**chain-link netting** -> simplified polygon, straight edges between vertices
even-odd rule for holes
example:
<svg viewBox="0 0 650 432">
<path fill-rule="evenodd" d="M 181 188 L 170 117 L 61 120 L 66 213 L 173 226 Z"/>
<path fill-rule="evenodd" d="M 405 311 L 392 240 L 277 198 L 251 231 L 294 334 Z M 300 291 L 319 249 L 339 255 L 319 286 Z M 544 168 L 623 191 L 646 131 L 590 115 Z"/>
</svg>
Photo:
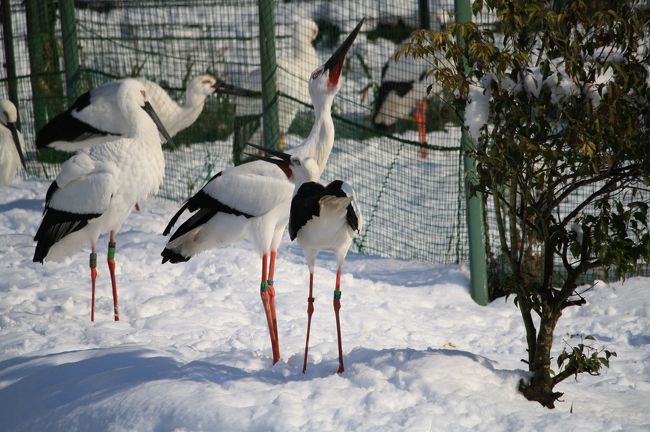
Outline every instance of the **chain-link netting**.
<svg viewBox="0 0 650 432">
<path fill-rule="evenodd" d="M 452 0 L 361 0 L 339 1 L 312 0 L 275 3 L 273 20 L 278 101 L 278 143 L 289 148 L 300 144 L 310 130 L 314 118 L 306 83 L 312 71 L 329 57 L 362 17 L 367 20 L 346 59 L 341 90 L 334 102 L 336 141 L 321 182 L 342 178 L 353 185 L 360 200 L 366 224 L 356 244 L 365 253 L 445 263 L 466 261 L 467 254 L 462 164 L 460 158 L 458 121 L 436 97 L 426 99 L 426 62 L 394 62 L 393 55 L 412 30 L 423 27 L 440 28 L 453 20 L 454 13 Z M 195 76 L 208 73 L 220 80 L 261 93 L 260 20 L 258 0 L 100 1 L 78 0 L 73 3 L 78 63 L 78 94 L 111 80 L 124 77 L 141 77 L 159 84 L 178 104 L 189 106 L 185 90 Z M 70 106 L 64 70 L 71 67 L 63 58 L 73 41 L 62 42 L 61 6 L 65 1 L 15 1 L 10 1 L 14 61 L 7 60 L 7 40 L 3 40 L 2 62 L 15 66 L 16 79 L 6 69 L 0 72 L 0 98 L 16 92 L 22 131 L 26 138 L 30 176 L 53 178 L 64 155 L 50 151 L 34 152 L 35 131 L 58 113 Z M 166 178 L 159 196 L 183 201 L 220 170 L 240 161 L 245 142 L 263 142 L 263 97 L 231 97 L 209 96 L 197 121 L 173 137 L 180 149 L 166 151 Z"/>
<path fill-rule="evenodd" d="M 502 276 L 509 272 L 506 256 L 501 248 L 494 198 L 490 196 L 485 199 L 486 243 L 490 268 L 493 277 L 500 281 Z M 576 209 L 576 207 L 605 185 L 605 180 L 580 187 L 573 192 L 560 203 L 554 214 L 559 219 L 564 218 Z M 543 270 L 543 253 L 541 244 L 534 237 L 530 235 L 520 241 L 518 246 L 526 257 L 530 273 L 542 275 Z M 477 14 L 473 16 L 473 20 L 480 28 L 489 29 L 494 30 L 495 44 L 503 48 L 503 35 L 498 32 L 498 18 L 495 12 L 484 9 Z M 627 192 L 612 197 L 626 204 L 635 201 L 641 201 L 650 202 L 649 194 L 646 187 L 642 182 L 630 186 Z M 615 278 L 615 268 L 596 268 L 579 277 L 578 283 L 587 284 L 599 279 L 608 280 Z M 567 274 L 560 256 L 554 255 L 555 282 L 559 284 Z M 638 262 L 629 276 L 650 276 L 650 269 L 648 263 Z M 506 239 L 511 239 L 512 230 L 516 231 L 514 238 L 521 238 L 521 228 L 517 226 L 512 227 L 507 219 L 503 225 Z M 592 214 L 598 214 L 597 206 L 591 202 L 583 208 L 579 215 Z M 569 227 L 577 233 L 583 231 L 575 223 Z M 510 192 L 506 190 L 506 195 Z"/>
</svg>

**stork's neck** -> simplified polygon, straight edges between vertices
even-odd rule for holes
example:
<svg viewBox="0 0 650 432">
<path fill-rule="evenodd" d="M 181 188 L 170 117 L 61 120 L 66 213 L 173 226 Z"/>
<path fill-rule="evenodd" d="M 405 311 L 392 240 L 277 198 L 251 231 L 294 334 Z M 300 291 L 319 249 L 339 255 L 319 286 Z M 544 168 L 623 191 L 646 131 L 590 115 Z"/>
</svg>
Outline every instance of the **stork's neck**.
<svg viewBox="0 0 650 432">
<path fill-rule="evenodd" d="M 320 170 L 319 175 L 322 173 L 326 165 L 333 146 L 335 133 L 331 112 L 333 97 L 325 96 L 323 103 L 315 105 L 315 119 L 310 134 L 301 146 L 297 148 L 294 154 L 302 156 L 308 156 L 313 158 L 317 163 Z"/>
<path fill-rule="evenodd" d="M 193 110 L 197 109 L 202 110 L 205 103 L 207 97 L 205 93 L 194 89 L 188 89 L 186 93 L 185 103 L 183 109 L 186 110 Z"/>
</svg>

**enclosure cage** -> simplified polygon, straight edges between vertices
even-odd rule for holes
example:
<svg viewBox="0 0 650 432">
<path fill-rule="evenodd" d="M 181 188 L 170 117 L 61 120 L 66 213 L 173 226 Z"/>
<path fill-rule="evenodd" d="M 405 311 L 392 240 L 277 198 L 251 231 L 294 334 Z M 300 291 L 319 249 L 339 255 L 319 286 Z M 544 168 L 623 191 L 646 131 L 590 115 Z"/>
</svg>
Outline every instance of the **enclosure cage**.
<svg viewBox="0 0 650 432">
<path fill-rule="evenodd" d="M 467 259 L 458 123 L 438 100 L 430 99 L 426 113 L 427 135 L 421 140 L 414 114 L 415 100 L 424 100 L 425 92 L 408 101 L 403 114 L 378 128 L 374 121 L 375 107 L 382 83 L 382 71 L 393 80 L 425 82 L 426 63 L 407 62 L 404 66 L 391 60 L 397 49 L 416 27 L 441 28 L 454 18 L 453 2 L 406 0 L 311 1 L 276 2 L 271 19 L 274 35 L 279 103 L 279 130 L 288 148 L 300 144 L 310 129 L 313 116 L 306 84 L 312 70 L 326 60 L 350 31 L 364 17 L 364 26 L 346 59 L 342 87 L 334 102 L 336 142 L 322 179 L 324 183 L 340 177 L 355 186 L 367 222 L 355 245 L 364 253 L 443 263 L 459 263 Z M 160 84 L 175 99 L 182 102 L 186 85 L 193 76 L 206 73 L 253 91 L 261 91 L 260 29 L 262 12 L 258 0 L 90 1 L 3 1 L 3 24 L 11 30 L 3 40 L 3 64 L 13 63 L 15 70 L 3 69 L 0 97 L 14 99 L 19 107 L 20 127 L 26 138 L 29 176 L 53 179 L 65 154 L 42 152 L 37 155 L 34 146 L 35 131 L 71 104 L 78 95 L 102 83 L 122 77 L 142 77 Z M 181 201 L 197 191 L 211 175 L 239 160 L 242 142 L 262 142 L 261 120 L 262 98 L 210 97 L 198 121 L 174 138 L 179 150 L 166 150 L 166 177 L 159 196 Z M 13 62 L 8 57 L 8 44 L 13 48 Z"/>
<path fill-rule="evenodd" d="M 453 0 L 308 0 L 275 2 L 270 0 L 2 0 L 1 20 L 3 29 L 0 78 L 0 97 L 16 102 L 28 157 L 27 177 L 53 179 L 67 154 L 51 151 L 35 151 L 35 132 L 66 108 L 81 94 L 105 82 L 126 77 L 143 78 L 157 83 L 182 104 L 190 79 L 203 73 L 253 91 L 254 97 L 211 96 L 197 121 L 174 137 L 178 150 L 165 149 L 166 176 L 158 196 L 180 202 L 195 193 L 207 180 L 222 169 L 245 160 L 242 153 L 248 141 L 290 147 L 300 144 L 311 128 L 313 117 L 307 84 L 311 72 L 326 60 L 363 17 L 363 29 L 346 57 L 341 89 L 333 104 L 336 141 L 321 181 L 344 179 L 355 187 L 366 224 L 355 242 L 357 250 L 367 254 L 440 263 L 465 263 L 469 256 L 460 120 L 435 91 L 427 95 L 427 86 L 433 83 L 426 61 L 406 58 L 396 62 L 394 54 L 415 28 L 439 30 L 455 20 Z M 498 257 L 499 251 L 495 225 L 488 206 L 487 214 L 488 256 Z M 274 73 L 274 92 L 265 100 L 263 78 L 271 66 Z M 483 15 L 473 17 L 482 26 L 494 25 L 495 16 Z M 262 58 L 259 40 L 271 40 L 272 51 Z M 277 104 L 277 117 L 268 123 L 269 103 Z"/>
</svg>

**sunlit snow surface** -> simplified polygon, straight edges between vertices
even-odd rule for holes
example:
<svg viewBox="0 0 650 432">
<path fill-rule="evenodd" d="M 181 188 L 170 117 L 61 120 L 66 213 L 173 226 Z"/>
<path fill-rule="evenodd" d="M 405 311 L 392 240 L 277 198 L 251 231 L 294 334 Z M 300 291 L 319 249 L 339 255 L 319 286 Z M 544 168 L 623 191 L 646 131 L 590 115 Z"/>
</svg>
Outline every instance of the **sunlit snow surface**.
<svg viewBox="0 0 650 432">
<path fill-rule="evenodd" d="M 122 321 L 112 322 L 110 285 L 105 260 L 106 238 L 100 239 L 96 323 L 90 323 L 90 284 L 87 249 L 60 264 L 32 264 L 34 234 L 40 220 L 47 182 L 19 180 L 14 186 L 0 188 L 0 429 L 4 431 L 127 431 L 254 431 L 329 430 L 333 431 L 641 431 L 650 430 L 650 279 L 639 278 L 608 285 L 601 282 L 585 294 L 588 305 L 568 311 L 556 331 L 555 356 L 569 333 L 592 334 L 598 339 L 597 345 L 619 353 L 601 376 L 570 379 L 557 388 L 566 395 L 553 411 L 527 401 L 516 391 L 518 380 L 525 375 L 523 325 L 512 301 L 497 300 L 486 308 L 475 305 L 468 294 L 467 268 L 349 255 L 345 268 L 341 314 L 346 371 L 341 377 L 335 373 L 338 365 L 332 297 L 335 264 L 332 255 L 321 256 L 316 269 L 315 304 L 308 371 L 302 375 L 308 274 L 300 249 L 285 238 L 279 253 L 276 278 L 278 319 L 282 361 L 272 368 L 270 342 L 259 294 L 259 262 L 256 253 L 245 244 L 209 251 L 183 264 L 161 266 L 159 254 L 166 240 L 160 233 L 179 204 L 153 200 L 141 203 L 142 211 L 132 213 L 118 235 L 116 256 Z"/>
</svg>

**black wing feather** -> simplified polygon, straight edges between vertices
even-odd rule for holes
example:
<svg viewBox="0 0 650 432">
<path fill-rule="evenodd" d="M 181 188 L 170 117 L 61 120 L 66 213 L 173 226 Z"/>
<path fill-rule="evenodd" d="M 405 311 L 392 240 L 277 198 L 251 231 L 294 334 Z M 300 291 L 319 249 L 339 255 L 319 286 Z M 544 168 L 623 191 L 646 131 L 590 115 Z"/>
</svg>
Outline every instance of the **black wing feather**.
<svg viewBox="0 0 650 432">
<path fill-rule="evenodd" d="M 78 119 L 71 114 L 73 110 L 79 112 L 90 104 L 90 92 L 86 92 L 78 98 L 70 108 L 56 116 L 37 132 L 36 141 L 36 148 L 46 148 L 50 143 L 58 141 L 75 142 L 82 141 L 97 136 L 116 135 L 112 133 L 98 129 Z"/>
<path fill-rule="evenodd" d="M 300 229 L 311 219 L 316 216 L 320 216 L 320 205 L 319 201 L 325 193 L 325 187 L 315 182 L 307 182 L 300 186 L 296 194 L 292 200 L 290 214 L 289 227 L 288 227 L 291 240 L 295 240 Z"/>
<path fill-rule="evenodd" d="M 343 198 L 348 196 L 346 192 L 342 188 L 344 182 L 340 180 L 336 180 L 328 184 L 323 195 L 330 195 Z M 346 218 L 347 223 L 353 231 L 358 231 L 359 219 L 357 214 L 355 211 L 354 207 L 351 202 L 347 207 Z"/>
<path fill-rule="evenodd" d="M 253 215 L 243 212 L 228 206 L 213 198 L 201 190 L 199 190 L 196 194 L 186 201 L 176 214 L 172 217 L 162 234 L 167 236 L 181 215 L 186 210 L 193 212 L 200 210 L 208 210 L 212 212 L 212 216 L 218 212 L 232 214 L 236 216 L 244 216 L 247 218 L 255 217 Z M 170 239 L 170 241 L 184 234 L 199 225 L 198 224 L 189 229 L 183 231 L 183 228 L 189 220 L 188 220 L 174 233 Z M 213 179 L 219 176 L 221 172 L 213 177 Z M 206 219 L 203 223 L 208 220 Z"/>
<path fill-rule="evenodd" d="M 101 214 L 80 214 L 57 210 L 50 208 L 46 208 L 41 224 L 34 238 L 37 242 L 33 262 L 43 262 L 51 247 L 57 242 L 68 235 L 72 233 L 80 230 L 86 226 L 90 220 L 101 216 Z"/>
<path fill-rule="evenodd" d="M 196 194 L 187 200 L 183 205 L 171 219 L 163 232 L 163 235 L 168 235 L 182 213 L 186 210 L 193 212 L 199 208 L 203 206 L 209 207 L 210 203 L 204 198 L 207 196 L 201 189 Z M 216 178 L 221 176 L 222 172 L 219 172 L 211 178 L 208 183 Z M 205 205 L 201 204 L 205 201 Z"/>
<path fill-rule="evenodd" d="M 390 93 L 394 92 L 401 97 L 405 96 L 408 93 L 413 89 L 414 81 L 405 82 L 391 81 L 383 81 L 380 86 L 373 115 L 373 123 Z"/>
<path fill-rule="evenodd" d="M 43 215 L 47 211 L 50 201 L 54 193 L 59 189 L 58 185 L 55 180 L 50 186 L 47 191 L 46 194 L 45 203 L 45 207 L 43 211 Z"/>
</svg>

